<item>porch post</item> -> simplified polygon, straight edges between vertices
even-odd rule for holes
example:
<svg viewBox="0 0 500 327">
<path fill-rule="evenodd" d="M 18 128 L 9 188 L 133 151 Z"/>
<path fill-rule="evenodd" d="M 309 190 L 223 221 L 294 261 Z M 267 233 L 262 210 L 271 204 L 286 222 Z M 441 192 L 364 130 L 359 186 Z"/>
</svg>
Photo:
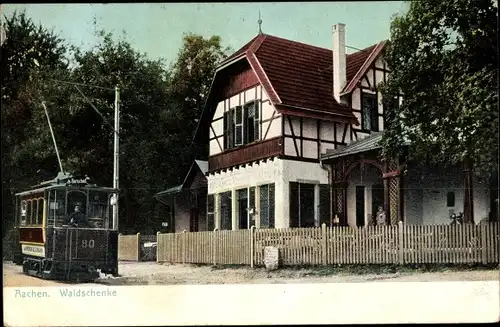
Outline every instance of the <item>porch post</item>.
<svg viewBox="0 0 500 327">
<path fill-rule="evenodd" d="M 387 171 L 383 174 L 384 182 L 384 205 L 387 205 L 386 214 L 388 223 L 392 225 L 397 224 L 402 218 L 401 213 L 403 209 L 401 206 L 402 204 L 402 195 L 401 182 L 400 177 L 401 173 L 399 170 L 399 160 L 395 160 L 391 158 L 386 158 L 384 165 L 384 170 Z"/>
<path fill-rule="evenodd" d="M 470 160 L 466 160 L 463 171 L 464 173 L 464 205 L 463 203 L 464 211 L 464 223 L 474 223 L 473 197 L 472 163 Z"/>
<path fill-rule="evenodd" d="M 389 179 L 384 176 L 383 176 L 384 196 L 384 210 L 386 214 L 386 218 L 387 222 L 390 222 L 390 218 L 389 201 Z M 388 172 L 388 165 L 387 160 L 384 160 L 384 165 L 383 163 L 384 168 L 383 175 L 387 174 Z"/>
</svg>

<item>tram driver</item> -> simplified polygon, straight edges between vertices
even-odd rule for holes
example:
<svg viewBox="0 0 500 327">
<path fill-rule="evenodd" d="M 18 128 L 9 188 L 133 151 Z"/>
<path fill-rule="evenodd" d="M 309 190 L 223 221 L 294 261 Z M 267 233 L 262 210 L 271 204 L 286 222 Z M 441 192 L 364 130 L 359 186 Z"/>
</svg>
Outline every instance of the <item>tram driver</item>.
<svg viewBox="0 0 500 327">
<path fill-rule="evenodd" d="M 80 211 L 81 209 L 81 205 L 80 203 L 76 203 L 74 208 L 74 212 L 70 215 L 70 219 L 69 224 L 76 227 L 94 227 L 88 220 L 86 216 Z"/>
</svg>

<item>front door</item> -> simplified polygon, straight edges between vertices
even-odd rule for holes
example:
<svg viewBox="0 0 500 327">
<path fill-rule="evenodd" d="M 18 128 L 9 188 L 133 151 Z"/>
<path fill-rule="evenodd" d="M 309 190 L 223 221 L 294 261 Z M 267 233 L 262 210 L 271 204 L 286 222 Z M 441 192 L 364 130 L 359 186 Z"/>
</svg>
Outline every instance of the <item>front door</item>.
<svg viewBox="0 0 500 327">
<path fill-rule="evenodd" d="M 364 226 L 365 224 L 365 186 L 356 186 L 356 226 Z"/>
<path fill-rule="evenodd" d="M 383 210 L 384 208 L 384 188 L 382 184 L 374 184 L 372 188 L 372 220 L 377 214 L 378 209 L 379 205 Z"/>
<path fill-rule="evenodd" d="M 191 208 L 190 211 L 190 232 L 196 232 L 198 231 L 199 213 L 197 208 Z"/>
<path fill-rule="evenodd" d="M 237 201 L 237 215 L 239 227 L 241 229 L 248 229 L 248 189 L 244 188 L 245 189 L 240 189 L 236 191 Z"/>
</svg>

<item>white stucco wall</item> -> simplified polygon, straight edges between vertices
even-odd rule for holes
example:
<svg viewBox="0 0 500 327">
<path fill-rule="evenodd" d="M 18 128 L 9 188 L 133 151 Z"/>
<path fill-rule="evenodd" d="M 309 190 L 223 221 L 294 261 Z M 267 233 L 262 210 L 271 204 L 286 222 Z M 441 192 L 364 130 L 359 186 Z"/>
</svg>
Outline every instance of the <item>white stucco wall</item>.
<svg viewBox="0 0 500 327">
<path fill-rule="evenodd" d="M 289 227 L 289 182 L 300 182 L 316 184 L 328 184 L 328 173 L 317 163 L 302 162 L 289 160 L 276 159 L 262 162 L 230 171 L 223 172 L 207 176 L 208 184 L 208 194 L 214 194 L 219 193 L 268 184 L 275 183 L 275 228 L 284 228 Z M 237 212 L 233 209 L 233 216 Z M 260 217 L 256 217 L 256 221 L 259 221 Z M 232 222 L 237 222 L 234 218 Z"/>
<path fill-rule="evenodd" d="M 453 169 L 437 169 L 432 172 L 424 172 L 423 176 L 409 169 L 405 181 L 405 216 L 407 224 L 448 224 L 451 222 L 449 216 L 451 209 L 456 213 L 463 212 L 464 188 L 464 183 L 463 172 L 458 168 Z M 473 182 L 474 188 L 473 192 L 474 198 L 474 220 L 476 224 L 483 219 L 488 217 L 490 206 L 489 190 L 486 183 L 482 183 L 476 179 Z M 455 192 L 455 205 L 452 207 L 447 207 L 447 192 Z"/>
</svg>

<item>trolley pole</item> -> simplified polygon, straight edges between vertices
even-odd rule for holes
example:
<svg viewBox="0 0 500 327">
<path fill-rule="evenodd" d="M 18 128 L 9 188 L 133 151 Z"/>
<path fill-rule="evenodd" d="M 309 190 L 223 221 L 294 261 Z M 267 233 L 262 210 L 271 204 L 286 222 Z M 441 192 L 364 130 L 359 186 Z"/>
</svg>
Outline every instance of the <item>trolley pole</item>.
<svg viewBox="0 0 500 327">
<path fill-rule="evenodd" d="M 120 91 L 118 86 L 115 86 L 115 106 L 114 129 L 114 159 L 113 182 L 113 188 L 118 191 L 119 187 L 119 111 Z M 115 192 L 115 203 L 113 206 L 113 229 L 118 231 L 119 223 L 119 194 Z"/>
</svg>

